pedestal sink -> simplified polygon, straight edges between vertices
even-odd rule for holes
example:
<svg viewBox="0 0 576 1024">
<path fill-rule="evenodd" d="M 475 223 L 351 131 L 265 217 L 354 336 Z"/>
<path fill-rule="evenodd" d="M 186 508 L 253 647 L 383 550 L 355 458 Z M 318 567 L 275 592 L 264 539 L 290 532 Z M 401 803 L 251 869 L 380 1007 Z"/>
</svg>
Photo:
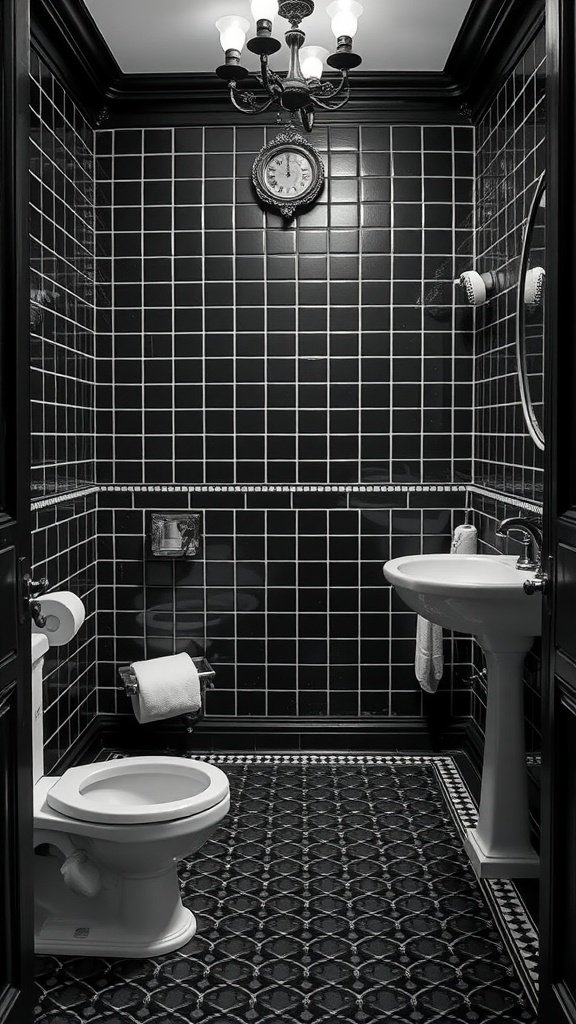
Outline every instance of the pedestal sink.
<svg viewBox="0 0 576 1024">
<path fill-rule="evenodd" d="M 539 874 L 539 860 L 530 843 L 526 762 L 525 757 L 522 672 L 524 659 L 535 637 L 541 635 L 541 594 L 526 595 L 523 582 L 534 577 L 534 572 L 517 569 L 515 557 L 494 555 L 450 555 L 409 556 L 397 558 L 384 564 L 384 575 L 409 607 L 426 618 L 448 629 L 474 634 L 485 654 L 487 669 L 487 713 L 481 795 L 478 826 L 467 831 L 465 847 L 478 877 L 503 878 L 533 877 Z"/>
</svg>

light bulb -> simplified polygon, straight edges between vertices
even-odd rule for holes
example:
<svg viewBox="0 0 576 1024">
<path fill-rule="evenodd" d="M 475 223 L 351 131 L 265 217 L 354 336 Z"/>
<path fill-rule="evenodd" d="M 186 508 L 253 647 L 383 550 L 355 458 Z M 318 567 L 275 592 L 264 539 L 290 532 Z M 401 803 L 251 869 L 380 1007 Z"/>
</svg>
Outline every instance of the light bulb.
<svg viewBox="0 0 576 1024">
<path fill-rule="evenodd" d="M 305 46 L 300 51 L 300 61 L 302 73 L 306 79 L 321 79 L 324 67 L 324 63 L 329 55 L 329 51 L 323 47 L 317 46 Z"/>
<path fill-rule="evenodd" d="M 335 0 L 327 7 L 327 13 L 332 19 L 332 30 L 336 40 L 342 36 L 354 37 L 357 31 L 358 25 L 358 18 L 363 14 L 363 6 L 355 0 Z"/>
<path fill-rule="evenodd" d="M 265 20 L 273 22 L 278 13 L 278 0 L 252 0 L 251 9 L 254 20 L 257 22 L 261 20 Z"/>
<path fill-rule="evenodd" d="M 241 52 L 244 46 L 247 32 L 251 25 L 248 20 L 239 16 L 233 15 L 220 18 L 216 23 L 216 27 L 220 34 L 220 43 L 225 54 L 229 50 L 236 50 Z"/>
</svg>

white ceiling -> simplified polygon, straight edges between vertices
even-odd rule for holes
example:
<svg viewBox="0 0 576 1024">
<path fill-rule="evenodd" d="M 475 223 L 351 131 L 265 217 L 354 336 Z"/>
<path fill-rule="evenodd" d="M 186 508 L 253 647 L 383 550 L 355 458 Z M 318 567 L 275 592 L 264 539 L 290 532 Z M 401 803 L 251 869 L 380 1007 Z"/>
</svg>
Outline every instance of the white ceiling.
<svg viewBox="0 0 576 1024">
<path fill-rule="evenodd" d="M 180 73 L 212 71 L 223 60 L 214 21 L 225 14 L 241 14 L 250 18 L 250 0 L 83 0 L 123 71 L 127 73 Z M 362 71 L 441 71 L 472 0 L 363 0 L 364 13 L 360 21 L 354 49 L 363 56 Z M 315 13 L 303 23 L 308 42 L 334 49 L 334 42 L 326 9 L 329 0 L 317 0 Z M 274 69 L 283 70 L 286 64 L 286 51 L 281 51 L 270 60 Z M 274 32 L 279 38 L 289 24 L 278 18 Z M 249 68 L 257 68 L 257 58 L 245 51 L 245 62 Z"/>
</svg>

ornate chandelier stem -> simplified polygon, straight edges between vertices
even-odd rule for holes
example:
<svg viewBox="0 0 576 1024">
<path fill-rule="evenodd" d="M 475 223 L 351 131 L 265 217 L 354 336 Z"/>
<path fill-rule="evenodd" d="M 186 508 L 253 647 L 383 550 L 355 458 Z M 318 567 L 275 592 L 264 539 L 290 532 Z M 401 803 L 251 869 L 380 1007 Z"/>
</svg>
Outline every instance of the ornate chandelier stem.
<svg viewBox="0 0 576 1024">
<path fill-rule="evenodd" d="M 264 54 L 261 58 L 261 81 L 264 88 L 269 95 L 275 99 L 279 99 L 283 90 L 283 84 L 278 75 L 270 70 L 269 65 L 268 57 Z"/>
<path fill-rule="evenodd" d="M 247 42 L 248 50 L 260 57 L 260 74 L 255 76 L 265 95 L 262 99 L 252 91 L 239 89 L 239 83 L 250 74 L 241 63 L 241 55 L 250 23 L 238 14 L 219 18 L 220 43 L 225 54 L 225 63 L 217 69 L 217 74 L 228 83 L 232 103 L 237 110 L 249 114 L 262 114 L 274 103 L 293 116 L 298 114 L 306 131 L 311 131 L 314 121 L 314 108 L 329 111 L 341 110 L 351 96 L 348 71 L 361 63 L 361 58 L 353 52 L 352 45 L 363 6 L 356 0 L 335 0 L 328 6 L 328 14 L 332 16 L 332 29 L 337 42 L 337 51 L 331 55 L 321 46 L 304 46 L 306 35 L 301 26 L 303 21 L 314 12 L 315 0 L 253 0 L 252 9 L 256 22 L 256 35 Z M 269 56 L 280 50 L 281 44 L 272 34 L 275 6 L 279 15 L 290 23 L 284 37 L 290 54 L 288 71 L 281 74 L 274 72 L 269 65 Z M 337 83 L 322 80 L 325 63 L 342 73 Z"/>
</svg>

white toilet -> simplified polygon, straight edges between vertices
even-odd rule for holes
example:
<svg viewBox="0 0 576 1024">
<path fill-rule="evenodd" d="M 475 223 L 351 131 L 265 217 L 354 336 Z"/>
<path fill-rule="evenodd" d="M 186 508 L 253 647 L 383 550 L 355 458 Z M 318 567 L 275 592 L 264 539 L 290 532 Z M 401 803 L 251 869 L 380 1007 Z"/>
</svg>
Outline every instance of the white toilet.
<svg viewBox="0 0 576 1024">
<path fill-rule="evenodd" d="M 41 704 L 42 664 L 49 643 L 43 634 L 32 636 L 34 740 L 35 949 L 39 953 L 133 957 L 145 957 L 174 950 L 187 942 L 195 933 L 195 917 L 182 905 L 176 862 L 199 849 L 225 816 L 230 804 L 228 779 L 220 769 L 202 762 L 176 757 L 148 756 L 119 759 L 71 768 L 61 776 L 43 776 L 41 754 L 42 709 Z"/>
</svg>

